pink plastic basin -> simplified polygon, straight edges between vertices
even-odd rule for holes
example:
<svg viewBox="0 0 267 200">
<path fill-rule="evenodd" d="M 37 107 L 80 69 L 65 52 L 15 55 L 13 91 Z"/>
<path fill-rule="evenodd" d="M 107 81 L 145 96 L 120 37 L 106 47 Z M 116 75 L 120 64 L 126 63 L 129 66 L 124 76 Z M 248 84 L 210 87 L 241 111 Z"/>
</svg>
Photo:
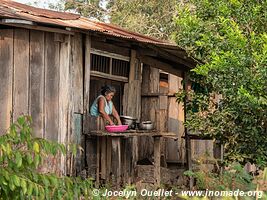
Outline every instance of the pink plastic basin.
<svg viewBox="0 0 267 200">
<path fill-rule="evenodd" d="M 126 130 L 127 130 L 128 126 L 129 125 L 107 125 L 109 126 L 105 126 L 106 130 L 109 132 L 122 132 Z"/>
</svg>

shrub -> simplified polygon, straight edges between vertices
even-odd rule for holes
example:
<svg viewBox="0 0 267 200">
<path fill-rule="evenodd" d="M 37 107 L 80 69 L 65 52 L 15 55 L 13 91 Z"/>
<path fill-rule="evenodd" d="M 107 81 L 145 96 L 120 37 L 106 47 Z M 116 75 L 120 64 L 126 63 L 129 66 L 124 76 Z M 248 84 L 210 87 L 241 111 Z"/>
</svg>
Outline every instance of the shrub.
<svg viewBox="0 0 267 200">
<path fill-rule="evenodd" d="M 51 173 L 39 173 L 41 172 L 37 169 L 42 166 L 44 159 L 49 156 L 64 155 L 66 154 L 66 147 L 62 144 L 40 138 L 36 138 L 32 137 L 32 129 L 30 128 L 31 122 L 31 118 L 27 116 L 23 116 L 18 119 L 9 129 L 6 134 L 0 136 L 0 199 L 77 199 L 81 197 L 88 197 L 92 188 L 92 180 L 82 180 L 78 177 L 73 177 L 61 176 Z"/>
</svg>

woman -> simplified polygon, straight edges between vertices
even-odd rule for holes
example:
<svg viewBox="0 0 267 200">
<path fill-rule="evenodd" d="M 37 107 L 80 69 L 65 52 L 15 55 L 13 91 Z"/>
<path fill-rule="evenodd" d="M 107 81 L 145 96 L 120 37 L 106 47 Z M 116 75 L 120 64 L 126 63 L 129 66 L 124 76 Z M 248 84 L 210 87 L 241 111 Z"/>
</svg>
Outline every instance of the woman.
<svg viewBox="0 0 267 200">
<path fill-rule="evenodd" d="M 115 124 L 110 117 L 110 115 L 113 115 L 117 121 L 118 125 L 120 125 L 122 124 L 119 116 L 118 113 L 113 104 L 112 99 L 115 94 L 116 91 L 114 87 L 107 85 L 105 85 L 101 90 L 101 95 L 98 96 L 94 101 L 90 109 L 90 112 L 91 116 L 95 116 L 96 117 L 100 116 L 104 118 L 109 124 L 110 125 L 115 125 Z"/>
</svg>

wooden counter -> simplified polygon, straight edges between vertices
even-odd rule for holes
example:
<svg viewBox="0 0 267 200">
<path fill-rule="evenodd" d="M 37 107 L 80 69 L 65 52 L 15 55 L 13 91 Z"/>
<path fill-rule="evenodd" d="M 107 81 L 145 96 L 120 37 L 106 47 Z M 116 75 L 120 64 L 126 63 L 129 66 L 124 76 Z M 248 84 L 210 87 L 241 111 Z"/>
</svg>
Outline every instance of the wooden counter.
<svg viewBox="0 0 267 200">
<path fill-rule="evenodd" d="M 127 130 L 123 132 L 110 132 L 97 130 L 95 131 L 91 131 L 85 135 L 92 136 L 102 136 L 119 137 L 130 137 L 139 136 L 139 137 L 143 136 L 160 137 L 166 137 L 175 139 L 179 139 L 178 138 L 175 133 L 171 132 L 160 132 L 156 130 Z"/>
<path fill-rule="evenodd" d="M 154 171 L 155 185 L 156 187 L 160 186 L 160 168 L 161 146 L 161 137 L 177 140 L 178 138 L 175 133 L 171 132 L 162 132 L 155 130 L 129 130 L 122 132 L 111 133 L 106 131 L 95 130 L 90 132 L 85 135 L 88 137 L 97 137 L 97 151 L 96 158 L 97 162 L 96 173 L 96 186 L 100 185 L 99 184 L 100 177 L 108 181 L 112 181 L 109 175 L 112 174 L 115 176 L 115 185 L 119 188 L 121 183 L 125 184 L 128 182 L 127 178 L 124 172 L 127 171 L 127 166 L 129 166 L 129 162 L 130 158 L 125 158 L 130 155 L 121 152 L 126 152 L 125 148 L 128 148 L 124 145 L 125 140 L 136 137 L 141 137 L 148 136 L 153 137 L 154 141 Z M 132 163 L 134 169 L 136 167 L 136 163 Z M 134 176 L 131 173 L 130 176 Z"/>
</svg>

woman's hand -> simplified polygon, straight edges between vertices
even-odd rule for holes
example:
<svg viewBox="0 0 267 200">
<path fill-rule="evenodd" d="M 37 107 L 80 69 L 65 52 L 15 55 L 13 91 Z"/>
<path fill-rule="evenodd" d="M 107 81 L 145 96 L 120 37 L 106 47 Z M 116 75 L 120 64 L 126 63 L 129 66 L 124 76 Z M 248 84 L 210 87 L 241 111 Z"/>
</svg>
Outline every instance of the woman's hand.
<svg viewBox="0 0 267 200">
<path fill-rule="evenodd" d="M 121 121 L 118 121 L 118 125 L 122 125 Z"/>
<path fill-rule="evenodd" d="M 112 126 L 114 126 L 115 125 L 112 120 L 111 122 L 110 120 L 109 124 Z"/>
</svg>

